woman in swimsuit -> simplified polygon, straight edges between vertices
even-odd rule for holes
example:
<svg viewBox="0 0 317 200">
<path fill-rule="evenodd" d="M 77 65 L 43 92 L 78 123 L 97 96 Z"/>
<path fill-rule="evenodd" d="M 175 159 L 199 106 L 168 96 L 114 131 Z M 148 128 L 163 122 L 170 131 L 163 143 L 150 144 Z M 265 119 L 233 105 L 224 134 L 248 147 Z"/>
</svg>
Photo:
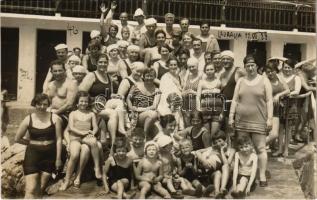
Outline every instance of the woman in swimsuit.
<svg viewBox="0 0 317 200">
<path fill-rule="evenodd" d="M 56 170 L 60 170 L 62 166 L 61 156 L 62 150 L 62 131 L 60 118 L 55 114 L 46 111 L 50 104 L 49 97 L 45 94 L 37 94 L 32 101 L 31 105 L 35 108 L 35 112 L 32 113 L 25 118 L 20 125 L 15 138 L 15 142 L 22 144 L 27 145 L 23 165 L 25 180 L 25 199 L 37 198 L 41 198 L 43 193 L 52 174 Z M 29 139 L 23 139 L 28 130 L 29 135 Z"/>
<path fill-rule="evenodd" d="M 167 62 L 170 56 L 171 49 L 170 48 L 167 44 L 163 44 L 163 45 L 158 47 L 158 51 L 161 56 L 160 60 L 159 60 L 155 62 L 154 63 L 152 67 L 156 71 L 157 75 L 157 79 L 160 80 L 163 75 L 169 71 L 169 68 L 167 66 Z"/>
<path fill-rule="evenodd" d="M 222 119 L 222 113 L 223 109 L 224 99 L 220 94 L 220 90 L 221 84 L 220 80 L 215 76 L 215 69 L 213 64 L 209 64 L 211 65 L 206 65 L 204 71 L 206 75 L 206 78 L 200 81 L 198 86 L 196 100 L 197 108 L 199 111 L 203 111 L 204 115 L 204 116 L 207 120 L 208 130 L 210 130 L 211 137 L 219 130 L 220 126 L 220 122 Z"/>
<path fill-rule="evenodd" d="M 133 114 L 135 116 L 134 119 L 131 119 L 136 126 L 144 126 L 144 132 L 147 141 L 154 137 L 155 135 L 150 135 L 150 131 L 152 134 L 155 132 L 150 128 L 154 127 L 154 123 L 158 118 L 157 108 L 160 100 L 161 93 L 154 83 L 154 80 L 156 76 L 155 70 L 151 68 L 146 68 L 143 73 L 144 82 L 140 82 L 131 88 L 130 92 L 127 99 L 128 108 Z"/>
<path fill-rule="evenodd" d="M 107 120 L 107 128 L 110 133 L 111 141 L 111 148 L 115 141 L 117 130 L 124 135 L 126 132 L 124 126 L 124 109 L 123 103 L 120 99 L 116 99 L 117 95 L 114 94 L 113 89 L 113 83 L 110 77 L 107 72 L 107 69 L 109 61 L 108 56 L 104 54 L 100 54 L 98 61 L 97 70 L 86 75 L 86 76 L 80 85 L 79 90 L 83 91 L 87 91 L 90 95 L 90 96 L 95 98 L 95 102 L 103 103 L 107 100 L 106 107 L 98 114 Z"/>
</svg>

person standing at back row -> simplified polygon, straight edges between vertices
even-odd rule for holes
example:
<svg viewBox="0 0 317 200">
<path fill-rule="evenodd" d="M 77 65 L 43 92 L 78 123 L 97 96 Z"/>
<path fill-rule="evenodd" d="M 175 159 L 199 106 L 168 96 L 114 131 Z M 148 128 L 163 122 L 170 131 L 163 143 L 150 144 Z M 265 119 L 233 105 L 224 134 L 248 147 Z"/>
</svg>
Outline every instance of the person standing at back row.
<svg viewBox="0 0 317 200">
<path fill-rule="evenodd" d="M 204 21 L 200 24 L 200 28 L 201 34 L 196 37 L 202 40 L 202 46 L 203 52 L 213 52 L 220 51 L 219 45 L 217 40 L 215 36 L 213 34 L 209 33 L 210 31 L 210 26 L 208 22 L 204 22 Z"/>
</svg>

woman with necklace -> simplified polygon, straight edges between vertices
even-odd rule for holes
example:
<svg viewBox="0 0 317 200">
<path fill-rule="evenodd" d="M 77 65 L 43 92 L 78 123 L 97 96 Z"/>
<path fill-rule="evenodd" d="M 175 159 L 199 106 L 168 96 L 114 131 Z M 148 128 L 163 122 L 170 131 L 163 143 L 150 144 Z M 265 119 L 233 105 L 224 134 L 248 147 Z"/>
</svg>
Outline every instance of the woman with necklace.
<svg viewBox="0 0 317 200">
<path fill-rule="evenodd" d="M 265 173 L 267 166 L 266 138 L 266 134 L 272 129 L 273 107 L 272 88 L 270 81 L 265 77 L 257 73 L 258 66 L 253 56 L 249 55 L 244 58 L 244 65 L 247 75 L 247 76 L 239 79 L 236 85 L 229 115 L 229 126 L 234 127 L 237 132 L 239 137 L 247 136 L 251 138 L 259 158 L 259 172 L 260 186 L 265 187 L 268 185 Z"/>
<path fill-rule="evenodd" d="M 220 90 L 221 84 L 220 80 L 215 76 L 215 68 L 213 64 L 208 64 L 210 65 L 206 65 L 204 71 L 206 75 L 205 79 L 200 80 L 197 91 L 196 102 L 197 106 L 197 110 L 202 111 L 204 115 L 204 120 L 209 122 L 207 123 L 209 132 L 210 130 L 211 137 L 219 130 L 220 126 L 220 121 L 222 120 L 223 102 L 223 98 L 220 94 Z"/>
<path fill-rule="evenodd" d="M 282 98 L 290 93 L 289 89 L 286 83 L 285 82 L 280 80 L 277 75 L 278 71 L 277 67 L 272 64 L 267 64 L 265 68 L 265 72 L 272 85 L 273 105 L 273 114 L 272 125 L 272 129 L 268 136 L 266 138 L 266 143 L 268 144 L 279 136 L 279 147 L 277 152 L 273 153 L 273 156 L 278 156 L 282 154 L 283 134 L 284 133 L 279 134 L 280 120 L 280 101 Z"/>
<path fill-rule="evenodd" d="M 198 67 L 198 60 L 194 58 L 189 58 L 187 62 L 187 66 L 189 71 L 188 75 L 185 77 L 184 82 L 182 93 L 184 105 L 183 103 L 183 111 L 184 115 L 185 127 L 191 126 L 190 125 L 190 121 L 189 117 L 191 113 L 197 111 L 196 106 L 196 96 L 199 82 L 202 78 L 202 74 L 199 74 Z"/>
</svg>

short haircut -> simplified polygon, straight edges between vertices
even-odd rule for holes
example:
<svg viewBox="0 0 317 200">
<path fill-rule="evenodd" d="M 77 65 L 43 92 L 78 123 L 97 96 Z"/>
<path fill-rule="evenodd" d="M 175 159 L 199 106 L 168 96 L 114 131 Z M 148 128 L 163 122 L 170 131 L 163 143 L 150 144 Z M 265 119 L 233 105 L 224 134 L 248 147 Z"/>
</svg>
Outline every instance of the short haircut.
<svg viewBox="0 0 317 200">
<path fill-rule="evenodd" d="M 166 34 L 164 30 L 160 29 L 159 29 L 155 31 L 155 37 L 156 39 L 157 35 L 161 33 L 162 34 L 163 34 L 166 39 Z"/>
<path fill-rule="evenodd" d="M 190 51 L 187 49 L 181 48 L 179 51 L 178 56 L 182 55 L 183 54 L 187 55 L 188 59 L 190 56 Z"/>
<path fill-rule="evenodd" d="M 264 69 L 266 72 L 267 69 L 271 69 L 269 70 L 274 71 L 278 73 L 279 72 L 278 68 L 278 64 L 277 66 L 274 62 L 268 62 L 265 67 Z"/>
<path fill-rule="evenodd" d="M 118 149 L 122 149 L 122 148 L 126 150 L 126 152 L 129 152 L 130 148 L 129 149 L 128 143 L 125 138 L 121 137 L 118 137 L 114 145 L 113 146 L 113 151 L 116 152 L 117 152 Z"/>
<path fill-rule="evenodd" d="M 237 148 L 242 145 L 248 144 L 252 144 L 250 137 L 246 136 L 241 136 L 243 137 L 238 138 L 236 142 L 236 146 Z"/>
<path fill-rule="evenodd" d="M 119 29 L 119 27 L 115 24 L 111 24 L 109 27 L 109 32 L 111 28 L 114 28 L 117 33 Z"/>
<path fill-rule="evenodd" d="M 109 63 L 109 58 L 107 54 L 101 53 L 103 54 L 100 54 L 97 60 L 98 61 L 102 58 L 106 58 L 106 59 Z"/>
<path fill-rule="evenodd" d="M 243 63 L 246 64 L 249 62 L 247 61 L 253 60 L 256 65 L 259 66 L 256 58 L 253 54 L 249 54 L 246 56 L 245 57 L 243 60 Z"/>
<path fill-rule="evenodd" d="M 289 58 L 290 59 L 288 59 L 284 62 L 283 63 L 283 68 L 285 64 L 289 65 L 293 70 L 295 67 L 295 61 L 294 60 Z"/>
<path fill-rule="evenodd" d="M 206 68 L 209 66 L 213 66 L 215 70 L 214 64 L 210 63 L 211 64 L 206 64 L 203 71 L 204 71 L 205 74 L 206 72 Z"/>
<path fill-rule="evenodd" d="M 55 60 L 50 63 L 50 70 L 52 71 L 53 70 L 53 66 L 55 65 L 59 65 L 63 67 L 62 68 L 66 71 L 65 64 L 64 62 L 58 59 Z"/>
<path fill-rule="evenodd" d="M 88 50 L 90 50 L 94 48 L 98 48 L 99 51 L 101 48 L 100 44 L 95 40 L 91 40 L 88 44 Z"/>
<path fill-rule="evenodd" d="M 220 130 L 219 130 L 211 137 L 213 138 L 211 138 L 213 142 L 219 139 L 221 139 L 225 141 L 226 141 L 226 135 L 224 131 Z"/>
<path fill-rule="evenodd" d="M 196 111 L 190 114 L 190 121 L 192 121 L 192 119 L 196 117 L 200 119 L 202 122 L 203 124 L 203 116 L 202 112 L 198 111 Z"/>
<path fill-rule="evenodd" d="M 170 46 L 167 44 L 165 43 L 161 45 L 158 47 L 158 51 L 160 55 L 160 53 L 162 48 L 164 48 L 168 49 L 169 52 L 173 51 L 172 50 Z"/>
<path fill-rule="evenodd" d="M 74 47 L 73 50 L 74 51 L 78 50 L 81 51 L 81 48 L 77 47 Z"/>
<path fill-rule="evenodd" d="M 205 21 L 203 21 L 200 23 L 200 27 L 203 25 L 207 24 L 209 28 L 210 26 L 209 22 Z"/>
<path fill-rule="evenodd" d="M 182 138 L 179 142 L 180 147 L 185 146 L 185 144 L 190 144 L 192 147 L 192 140 L 185 138 L 183 140 Z"/>
<path fill-rule="evenodd" d="M 168 60 L 166 61 L 166 65 L 169 66 L 171 61 L 175 60 L 176 61 L 178 66 L 179 66 L 179 62 L 177 58 L 174 56 L 170 56 Z"/>
<path fill-rule="evenodd" d="M 156 71 L 152 68 L 145 68 L 143 72 L 143 79 L 147 73 L 148 74 L 153 73 L 156 77 Z"/>
<path fill-rule="evenodd" d="M 37 105 L 42 102 L 46 100 L 48 101 L 48 106 L 50 106 L 50 102 L 51 103 L 49 98 L 47 94 L 41 93 L 37 93 L 39 94 L 36 94 L 34 98 L 33 98 L 31 102 L 31 106 L 35 107 Z"/>
<path fill-rule="evenodd" d="M 180 21 L 180 23 L 185 20 L 187 20 L 189 24 L 189 22 L 190 22 L 188 18 L 182 18 Z"/>
<path fill-rule="evenodd" d="M 199 41 L 202 46 L 202 40 L 198 38 L 193 38 L 193 42 L 192 40 L 193 44 L 195 41 Z"/>
<path fill-rule="evenodd" d="M 88 99 L 88 104 L 90 105 L 92 103 L 91 100 L 89 93 L 86 91 L 78 91 L 76 97 L 75 101 L 73 102 L 76 104 L 78 104 L 80 98 L 83 97 L 87 97 Z"/>
<path fill-rule="evenodd" d="M 161 128 L 166 128 L 167 124 L 174 122 L 176 122 L 175 116 L 171 114 L 168 114 L 160 117 L 160 125 L 163 127 Z"/>
<path fill-rule="evenodd" d="M 133 137 L 138 137 L 145 138 L 145 136 L 144 129 L 142 128 L 136 127 L 136 128 L 132 130 L 131 135 Z"/>
</svg>

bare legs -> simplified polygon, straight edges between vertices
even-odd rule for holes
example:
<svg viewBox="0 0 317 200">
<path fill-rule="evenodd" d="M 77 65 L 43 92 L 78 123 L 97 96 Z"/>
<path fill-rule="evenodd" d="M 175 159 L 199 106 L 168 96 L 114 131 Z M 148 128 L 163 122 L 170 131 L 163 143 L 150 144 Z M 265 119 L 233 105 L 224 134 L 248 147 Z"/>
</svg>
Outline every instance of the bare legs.
<svg viewBox="0 0 317 200">
<path fill-rule="evenodd" d="M 23 198 L 28 199 L 41 198 L 44 191 L 45 191 L 47 183 L 51 175 L 49 173 L 45 172 L 39 172 L 41 173 L 37 173 L 26 175 L 25 178 L 25 197 Z"/>
</svg>

